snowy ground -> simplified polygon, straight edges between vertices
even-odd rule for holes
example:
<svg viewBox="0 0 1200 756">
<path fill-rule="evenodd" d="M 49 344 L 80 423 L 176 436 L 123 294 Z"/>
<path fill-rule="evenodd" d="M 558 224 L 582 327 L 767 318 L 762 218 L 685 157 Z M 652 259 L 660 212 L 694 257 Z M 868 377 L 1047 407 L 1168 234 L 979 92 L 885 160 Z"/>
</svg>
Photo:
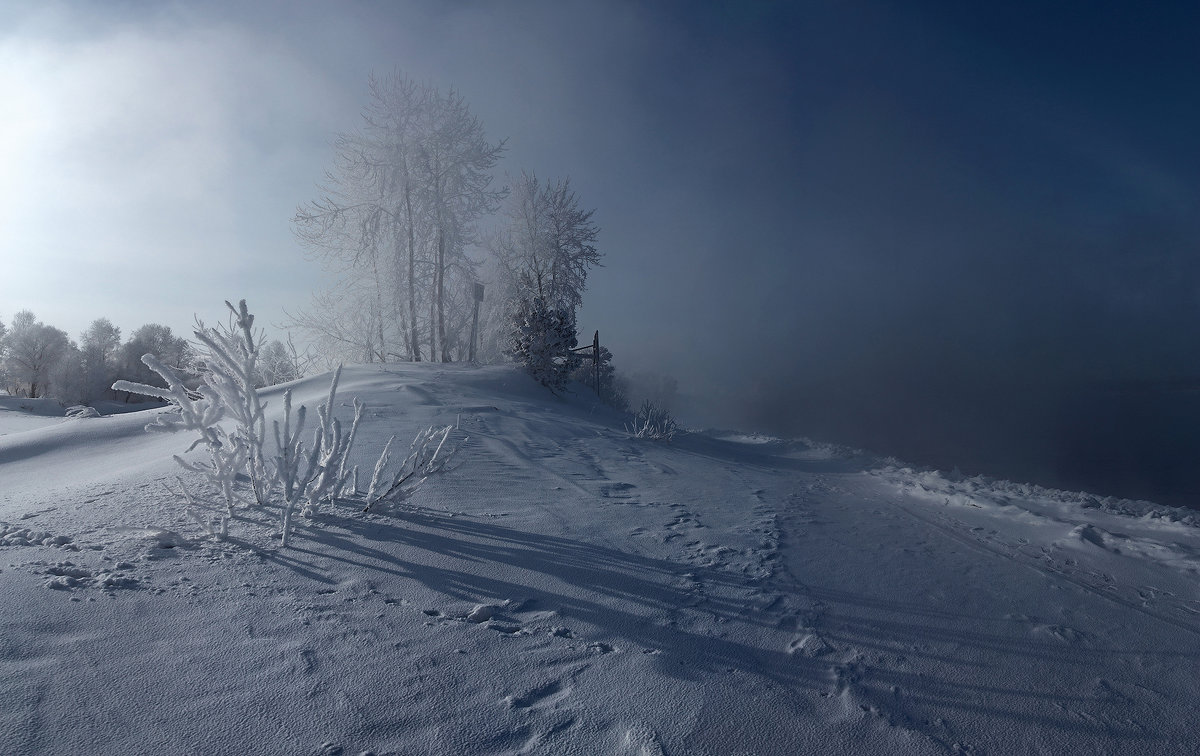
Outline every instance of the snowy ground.
<svg viewBox="0 0 1200 756">
<path fill-rule="evenodd" d="M 273 535 L 276 511 L 247 511 L 223 543 L 204 536 L 164 487 L 180 472 L 172 459 L 191 439 L 142 432 L 152 411 L 91 419 L 33 418 L 25 426 L 0 418 L 0 754 L 373 754 L 1090 753 L 1173 754 L 1200 752 L 1195 710 L 1200 697 L 1200 528 L 1187 511 L 923 471 L 832 447 L 735 434 L 687 434 L 668 444 L 628 438 L 618 416 L 581 394 L 560 401 L 511 369 L 408 365 L 347 368 L 339 395 L 368 403 L 356 451 L 368 470 L 390 433 L 406 441 L 429 424 L 456 424 L 457 467 L 425 483 L 404 506 L 373 514 L 346 502 L 299 530 L 285 550 Z M 316 409 L 326 378 L 296 383 L 296 400 Z"/>
</svg>

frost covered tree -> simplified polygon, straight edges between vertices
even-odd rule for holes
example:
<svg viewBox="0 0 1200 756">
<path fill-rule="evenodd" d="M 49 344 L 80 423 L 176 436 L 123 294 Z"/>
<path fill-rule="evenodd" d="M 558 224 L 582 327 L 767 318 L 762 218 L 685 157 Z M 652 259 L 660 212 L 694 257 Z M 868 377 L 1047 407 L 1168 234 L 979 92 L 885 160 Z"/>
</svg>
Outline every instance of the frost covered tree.
<svg viewBox="0 0 1200 756">
<path fill-rule="evenodd" d="M 86 401 L 86 394 L 83 367 L 83 356 L 76 344 L 68 337 L 64 348 L 58 358 L 50 367 L 46 396 L 52 396 L 60 401 L 75 404 Z"/>
<path fill-rule="evenodd" d="M 121 336 L 120 329 L 112 324 L 107 318 L 97 318 L 80 337 L 82 400 L 87 401 L 102 398 L 116 379 L 120 364 L 121 352 Z"/>
<path fill-rule="evenodd" d="M 465 244 L 475 236 L 475 224 L 479 217 L 496 209 L 504 196 L 504 190 L 491 189 L 492 171 L 504 150 L 504 143 L 488 143 L 481 121 L 471 113 L 463 98 L 452 91 L 445 95 L 435 92 L 424 113 L 423 130 L 426 137 L 418 154 L 417 173 L 432 223 L 434 238 L 433 272 L 438 344 L 442 363 L 451 361 L 446 329 L 447 276 L 457 272 L 471 273 L 472 264 L 465 254 Z"/>
<path fill-rule="evenodd" d="M 494 209 L 503 193 L 491 188 L 491 172 L 504 146 L 487 142 L 481 122 L 471 114 L 461 97 L 395 74 L 369 80 L 371 101 L 364 111 L 361 129 L 336 138 L 334 163 L 322 187 L 323 197 L 299 208 L 293 219 L 296 235 L 337 277 L 338 298 L 315 297 L 313 311 L 292 319 L 295 325 L 317 337 L 318 343 L 356 345 L 369 361 L 393 358 L 450 360 L 457 322 L 447 322 L 457 314 L 451 298 L 472 276 L 474 264 L 464 251 L 474 236 L 477 217 Z"/>
<path fill-rule="evenodd" d="M 156 355 L 159 361 L 172 369 L 186 380 L 193 376 L 188 366 L 192 358 L 191 350 L 186 339 L 174 335 L 168 326 L 151 323 L 142 326 L 135 330 L 121 349 L 120 366 L 120 375 L 130 381 L 161 386 L 163 379 L 141 361 L 142 356 L 148 353 Z M 132 398 L 132 394 L 126 394 L 126 402 Z"/>
<path fill-rule="evenodd" d="M 506 224 L 490 241 L 498 259 L 505 304 L 511 325 L 509 352 L 538 380 L 554 390 L 560 389 L 579 360 L 570 350 L 576 343 L 574 330 L 576 309 L 582 304 L 588 270 L 599 263 L 601 257 L 595 245 L 599 230 L 591 220 L 593 211 L 582 210 L 568 180 L 542 183 L 532 173 L 523 173 L 514 186 L 505 207 Z M 564 334 L 568 323 L 572 331 L 568 340 Z"/>
<path fill-rule="evenodd" d="M 0 320 L 0 390 L 8 391 L 9 379 L 6 362 L 6 348 L 5 337 L 7 330 L 2 320 Z"/>
<path fill-rule="evenodd" d="M 260 346 L 257 362 L 257 375 L 255 383 L 256 388 L 275 385 L 295 380 L 301 377 L 300 371 L 295 354 L 278 339 L 274 339 Z"/>
<path fill-rule="evenodd" d="M 599 230 L 592 220 L 593 210 L 582 210 L 568 179 L 543 183 L 532 173 L 523 173 L 514 185 L 505 205 L 505 225 L 491 243 L 501 264 L 507 296 L 513 302 L 538 296 L 553 306 L 577 310 L 582 302 L 589 269 L 600 264 L 601 256 L 596 247 Z"/>
<path fill-rule="evenodd" d="M 300 242 L 336 276 L 335 292 L 316 295 L 310 311 L 292 319 L 294 325 L 325 342 L 362 348 L 361 361 L 385 361 L 392 342 L 406 337 L 409 359 L 421 360 L 417 313 L 417 225 L 423 221 L 414 202 L 415 190 L 409 175 L 416 135 L 413 120 L 423 101 L 423 91 L 413 82 L 399 81 L 390 86 L 372 77 L 369 82 L 372 103 L 363 114 L 364 125 L 356 132 L 337 135 L 333 166 L 326 174 L 321 197 L 299 208 L 293 218 L 293 230 Z M 376 111 L 401 116 L 390 124 Z M 401 309 L 400 291 L 407 292 L 408 308 Z M 410 317 L 396 332 L 397 319 Z M 396 265 L 402 256 L 406 265 Z"/>
<path fill-rule="evenodd" d="M 52 374 L 59 368 L 64 360 L 71 357 L 74 346 L 67 334 L 59 329 L 40 322 L 31 311 L 24 310 L 14 315 L 12 327 L 4 337 L 5 366 L 10 381 L 17 390 L 25 392 L 32 398 L 50 395 Z"/>
<path fill-rule="evenodd" d="M 290 327 L 295 327 L 310 337 L 312 347 L 327 369 L 346 362 L 383 362 L 392 354 L 388 349 L 389 342 L 383 332 L 387 317 L 373 306 L 374 295 L 363 289 L 369 289 L 375 285 L 367 280 L 343 279 L 331 289 L 313 294 L 312 307 L 297 314 L 288 313 Z"/>
</svg>

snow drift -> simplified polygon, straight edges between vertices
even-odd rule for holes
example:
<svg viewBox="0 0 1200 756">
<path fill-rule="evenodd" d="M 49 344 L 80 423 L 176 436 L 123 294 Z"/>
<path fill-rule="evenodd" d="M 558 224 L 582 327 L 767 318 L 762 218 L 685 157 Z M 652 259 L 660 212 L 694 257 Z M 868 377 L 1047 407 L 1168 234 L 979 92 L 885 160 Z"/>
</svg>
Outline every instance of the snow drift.
<svg viewBox="0 0 1200 756">
<path fill-rule="evenodd" d="M 365 403 L 353 464 L 369 471 L 389 437 L 412 438 L 425 428 L 453 426 L 463 439 L 454 467 L 384 511 L 334 502 L 281 546 L 272 508 L 239 511 L 227 541 L 201 532 L 169 490 L 188 438 L 143 432 L 152 412 L 78 419 L 44 417 L 0 437 L 0 752 L 13 754 L 252 753 L 266 754 L 511 753 L 1180 753 L 1200 750 L 1197 730 L 1200 536 L 1189 511 L 910 468 L 832 446 L 735 434 L 687 433 L 667 443 L 631 438 L 623 417 L 585 393 L 556 397 L 513 369 L 419 364 L 347 367 L 334 411 L 347 424 L 355 395 Z M 262 391 L 267 422 L 281 418 L 283 390 L 313 407 L 328 395 L 329 375 Z"/>
</svg>

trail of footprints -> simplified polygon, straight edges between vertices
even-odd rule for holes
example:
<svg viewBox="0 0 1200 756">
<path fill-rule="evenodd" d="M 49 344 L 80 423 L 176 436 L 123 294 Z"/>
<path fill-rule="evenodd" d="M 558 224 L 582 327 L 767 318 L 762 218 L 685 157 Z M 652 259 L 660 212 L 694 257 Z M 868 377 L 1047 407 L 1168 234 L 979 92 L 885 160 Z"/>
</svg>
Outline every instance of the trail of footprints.
<svg viewBox="0 0 1200 756">
<path fill-rule="evenodd" d="M 0 522 L 0 547 L 33 549 L 35 553 L 44 554 L 48 548 L 75 554 L 68 559 L 49 560 L 36 559 L 17 565 L 46 578 L 45 585 L 49 589 L 73 593 L 95 589 L 111 595 L 122 589 L 148 588 L 148 584 L 136 576 L 138 559 L 149 560 L 159 559 L 178 544 L 176 535 L 167 531 L 146 531 L 154 538 L 134 539 L 130 551 L 130 544 L 101 543 L 81 544 L 71 536 L 56 534 L 30 526 Z M 75 595 L 71 600 L 80 600 Z"/>
<path fill-rule="evenodd" d="M 509 638 L 544 636 L 565 641 L 567 648 L 576 649 L 590 655 L 601 655 L 611 653 L 617 650 L 613 645 L 601 641 L 583 642 L 572 629 L 562 623 L 560 614 L 555 610 L 547 608 L 537 599 L 505 600 L 496 604 L 479 604 L 469 610 L 447 611 L 431 608 L 419 610 L 426 618 L 425 625 L 475 624 Z"/>
<path fill-rule="evenodd" d="M 496 702 L 513 715 L 512 725 L 505 731 L 497 734 L 489 746 L 510 753 L 527 753 L 553 750 L 561 738 L 581 726 L 586 710 L 576 701 L 574 693 L 578 676 L 603 657 L 621 650 L 606 641 L 582 639 L 563 622 L 560 613 L 534 597 L 473 606 L 470 610 L 444 611 L 432 608 L 420 609 L 426 624 L 462 628 L 474 624 L 482 631 L 490 630 L 499 633 L 501 638 L 541 639 L 542 644 L 525 647 L 543 659 L 543 679 L 532 686 L 512 691 Z"/>
</svg>

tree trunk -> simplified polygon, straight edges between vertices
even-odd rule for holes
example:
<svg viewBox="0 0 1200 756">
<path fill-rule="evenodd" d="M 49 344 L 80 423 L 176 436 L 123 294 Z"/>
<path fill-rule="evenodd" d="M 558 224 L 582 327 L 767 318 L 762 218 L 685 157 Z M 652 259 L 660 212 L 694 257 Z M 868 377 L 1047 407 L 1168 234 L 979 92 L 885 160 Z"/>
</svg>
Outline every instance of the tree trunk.
<svg viewBox="0 0 1200 756">
<path fill-rule="evenodd" d="M 436 273 L 436 290 L 438 339 L 441 347 L 441 362 L 450 362 L 451 358 L 447 346 L 445 332 L 444 287 L 445 257 L 445 240 L 443 231 L 439 227 Z"/>
<path fill-rule="evenodd" d="M 376 313 L 377 320 L 378 354 L 380 363 L 386 362 L 386 347 L 384 337 L 383 327 L 384 309 L 382 301 L 382 282 L 379 273 L 377 255 L 373 250 L 371 259 L 375 285 Z M 373 356 L 367 361 L 374 362 Z"/>
<path fill-rule="evenodd" d="M 421 354 L 416 309 L 415 282 L 415 235 L 411 196 L 411 190 L 406 179 L 404 193 L 408 225 L 408 299 L 410 326 L 410 341 L 411 357 L 414 362 L 420 362 L 422 358 Z"/>
<path fill-rule="evenodd" d="M 435 298 L 431 290 L 429 300 L 429 334 L 430 340 L 429 344 L 430 348 L 429 352 L 431 361 L 436 360 L 436 327 Z"/>
</svg>

